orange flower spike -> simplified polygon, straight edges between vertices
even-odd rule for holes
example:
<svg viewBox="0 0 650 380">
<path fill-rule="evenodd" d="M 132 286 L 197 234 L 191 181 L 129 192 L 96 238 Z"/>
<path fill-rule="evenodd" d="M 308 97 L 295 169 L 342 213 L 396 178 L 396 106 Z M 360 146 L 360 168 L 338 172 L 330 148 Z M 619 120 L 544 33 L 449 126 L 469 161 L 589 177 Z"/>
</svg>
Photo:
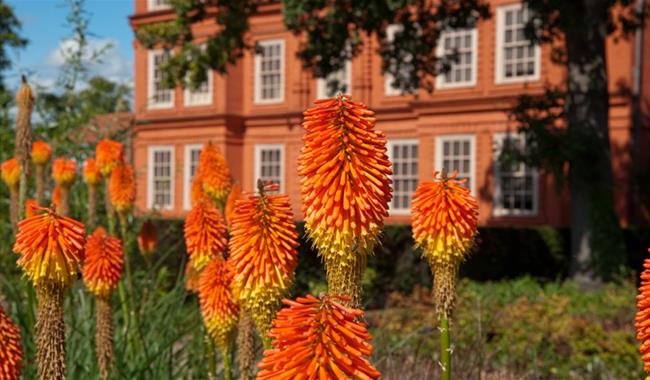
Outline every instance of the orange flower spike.
<svg viewBox="0 0 650 380">
<path fill-rule="evenodd" d="M 123 157 L 124 148 L 122 144 L 116 141 L 108 139 L 103 139 L 97 143 L 95 156 L 97 165 L 102 174 L 107 178 L 111 173 L 114 167 L 116 167 Z"/>
<path fill-rule="evenodd" d="M 8 187 L 14 187 L 18 185 L 20 178 L 20 167 L 18 162 L 16 158 L 12 158 L 5 161 L 1 164 L 0 168 L 2 179 Z"/>
<path fill-rule="evenodd" d="M 109 186 L 110 199 L 117 212 L 121 213 L 130 211 L 134 204 L 136 193 L 136 188 L 134 175 L 132 167 L 129 164 L 121 163 L 114 167 L 111 172 Z"/>
<path fill-rule="evenodd" d="M 96 163 L 95 159 L 90 158 L 85 160 L 83 168 L 83 178 L 85 183 L 90 186 L 94 186 L 99 184 L 101 180 L 102 176 Z"/>
<path fill-rule="evenodd" d="M 412 222 L 414 239 L 417 245 L 423 248 L 424 255 L 430 264 L 449 264 L 456 265 L 460 264 L 473 245 L 477 233 L 478 215 L 478 207 L 476 199 L 470 195 L 470 190 L 463 186 L 464 180 L 456 180 L 457 172 L 453 173 L 447 177 L 436 172 L 433 181 L 420 184 L 414 193 L 412 205 Z"/>
<path fill-rule="evenodd" d="M 266 192 L 277 190 L 277 185 L 268 185 L 260 191 L 260 195 L 251 195 L 237 201 L 231 223 L 231 232 L 229 247 L 231 267 L 234 272 L 235 289 L 241 302 L 250 310 L 259 330 L 263 335 L 270 327 L 275 314 L 279 308 L 281 300 L 285 295 L 294 278 L 294 271 L 297 264 L 297 255 L 298 237 L 288 196 L 284 194 L 270 195 Z"/>
<path fill-rule="evenodd" d="M 92 235 L 88 237 L 86 244 L 86 256 L 84 260 L 82 273 L 84 282 L 90 291 L 96 296 L 102 298 L 108 298 L 119 282 L 122 272 L 124 264 L 124 255 L 121 243 L 119 239 L 113 236 L 109 236 L 103 228 L 99 226 Z"/>
<path fill-rule="evenodd" d="M 83 224 L 73 219 L 64 216 L 60 216 L 51 208 L 49 211 L 23 220 L 18 223 L 18 231 L 13 251 L 21 255 L 17 262 L 35 286 L 46 282 L 58 284 L 65 287 L 76 280 L 84 254 L 85 236 L 85 229 Z"/>
<path fill-rule="evenodd" d="M 227 244 L 226 235 L 227 231 L 226 226 L 220 211 L 209 202 L 204 200 L 195 205 L 187 215 L 184 227 L 184 233 L 187 250 L 190 259 L 194 267 L 200 272 L 209 261 L 216 257 L 222 256 Z"/>
<path fill-rule="evenodd" d="M 225 159 L 218 147 L 209 142 L 202 151 L 199 160 L 199 164 L 197 172 L 201 180 L 204 192 L 222 205 L 226 200 L 231 183 L 230 173 Z"/>
<path fill-rule="evenodd" d="M 157 230 L 154 224 L 146 220 L 142 225 L 137 237 L 137 241 L 138 245 L 140 251 L 143 256 L 151 256 L 155 252 L 157 243 Z"/>
<path fill-rule="evenodd" d="M 203 183 L 198 175 L 196 176 L 192 182 L 191 191 L 191 205 L 194 206 L 198 203 L 204 200 L 206 201 L 210 201 L 210 199 L 203 189 Z"/>
<path fill-rule="evenodd" d="M 29 198 L 25 203 L 25 215 L 27 218 L 38 214 L 40 207 L 36 199 L 33 199 Z"/>
<path fill-rule="evenodd" d="M 239 309 L 232 293 L 231 284 L 232 280 L 230 272 L 227 267 L 226 261 L 221 258 L 213 258 L 206 266 L 199 278 L 199 286 L 198 284 L 200 306 L 203 319 L 209 335 L 212 337 L 222 353 L 228 353 L 233 333 L 237 325 Z"/>
<path fill-rule="evenodd" d="M 33 142 L 31 155 L 33 163 L 36 165 L 46 165 L 50 161 L 52 153 L 51 147 L 44 141 L 40 140 Z"/>
<path fill-rule="evenodd" d="M 56 184 L 68 187 L 75 181 L 76 177 L 77 165 L 75 161 L 63 158 L 57 158 L 54 162 L 52 168 L 52 177 Z"/>
<path fill-rule="evenodd" d="M 298 373 L 305 379 L 377 379 L 382 374 L 374 368 L 367 358 L 372 354 L 371 337 L 360 317 L 364 314 L 361 310 L 345 307 L 338 301 L 347 301 L 347 297 L 323 296 L 319 299 L 309 295 L 304 298 L 300 297 L 294 301 L 284 300 L 283 303 L 289 307 L 280 310 L 269 334 L 273 339 L 273 349 L 265 350 L 263 360 L 257 365 L 260 369 L 257 375 L 257 380 L 294 379 Z"/>
<path fill-rule="evenodd" d="M 20 380 L 24 357 L 21 342 L 20 331 L 18 327 L 14 324 L 0 305 L 0 379 L 7 380 Z"/>
<path fill-rule="evenodd" d="M 303 138 L 304 144 L 299 158 L 298 171 L 301 178 L 301 189 L 307 234 L 317 247 L 327 264 L 328 259 L 336 260 L 344 266 L 351 262 L 356 251 L 365 254 L 371 253 L 383 225 L 383 218 L 388 215 L 388 204 L 391 198 L 390 178 L 391 165 L 386 154 L 386 139 L 383 133 L 374 129 L 374 112 L 361 103 L 353 102 L 349 96 L 342 95 L 336 98 L 316 101 L 314 107 L 305 111 L 303 126 L 306 132 Z"/>
<path fill-rule="evenodd" d="M 239 185 L 234 184 L 231 189 L 227 199 L 224 212 L 225 214 L 227 224 L 229 228 L 231 228 L 232 220 L 235 214 L 235 202 L 243 197 L 242 191 Z"/>
<path fill-rule="evenodd" d="M 646 259 L 643 264 L 644 270 L 640 276 L 641 282 L 639 288 L 639 293 L 637 296 L 637 308 L 638 310 L 635 317 L 635 327 L 637 332 L 636 337 L 641 344 L 639 350 L 644 366 L 644 370 L 649 374 L 650 379 L 650 259 Z"/>
</svg>

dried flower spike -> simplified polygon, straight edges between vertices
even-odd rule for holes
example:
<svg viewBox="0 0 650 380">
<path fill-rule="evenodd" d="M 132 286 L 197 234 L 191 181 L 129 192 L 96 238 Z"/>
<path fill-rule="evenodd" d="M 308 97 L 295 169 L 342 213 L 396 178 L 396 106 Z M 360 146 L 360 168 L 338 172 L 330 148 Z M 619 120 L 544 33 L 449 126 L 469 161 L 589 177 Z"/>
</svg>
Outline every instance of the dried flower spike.
<svg viewBox="0 0 650 380">
<path fill-rule="evenodd" d="M 204 192 L 219 203 L 223 205 L 227 198 L 231 183 L 230 173 L 225 159 L 218 147 L 210 142 L 209 142 L 202 151 L 200 157 L 197 173 L 200 178 Z"/>
<path fill-rule="evenodd" d="M 315 106 L 304 112 L 303 128 L 307 131 L 303 137 L 304 145 L 299 158 L 298 171 L 301 178 L 301 190 L 307 235 L 314 243 L 324 260 L 328 275 L 328 285 L 331 293 L 352 296 L 352 305 L 360 302 L 361 274 L 365 266 L 365 256 L 371 253 L 383 226 L 383 220 L 388 214 L 388 204 L 391 198 L 390 162 L 386 154 L 386 138 L 382 132 L 375 130 L 374 112 L 361 103 L 353 102 L 349 96 L 341 95 L 336 98 L 317 101 Z"/>
<path fill-rule="evenodd" d="M 216 257 L 222 257 L 226 247 L 226 236 L 227 230 L 221 212 L 208 201 L 201 201 L 193 207 L 191 211 L 187 215 L 184 228 L 184 233 L 187 250 L 190 259 L 195 269 L 201 271 L 209 261 Z"/>
<path fill-rule="evenodd" d="M 371 337 L 360 317 L 364 314 L 361 310 L 349 308 L 340 303 L 348 301 L 347 297 L 323 296 L 319 299 L 309 295 L 305 297 L 299 297 L 296 301 L 284 300 L 283 303 L 288 306 L 279 312 L 269 335 L 273 338 L 273 348 L 265 350 L 263 360 L 257 365 L 260 369 L 257 375 L 257 380 L 295 379 L 316 379 L 321 380 L 332 379 L 377 379 L 381 375 L 367 359 L 372 354 Z"/>
<path fill-rule="evenodd" d="M 66 287 L 76 280 L 84 254 L 85 236 L 85 229 L 83 224 L 73 219 L 64 216 L 60 216 L 51 208 L 49 211 L 23 220 L 18 223 L 18 232 L 14 246 L 13 251 L 21 255 L 17 263 L 25 272 L 28 278 L 37 286 L 43 282 L 54 283 Z"/>
<path fill-rule="evenodd" d="M 10 320 L 4 309 L 0 305 L 0 379 L 7 380 L 20 380 L 24 357 L 22 348 L 19 328 Z"/>
<path fill-rule="evenodd" d="M 124 264 L 124 255 L 121 243 L 119 239 L 113 236 L 109 236 L 103 228 L 99 226 L 92 235 L 88 237 L 86 244 L 86 255 L 83 266 L 83 278 L 84 282 L 90 291 L 97 297 L 108 297 L 116 287 L 120 279 Z"/>
<path fill-rule="evenodd" d="M 280 305 L 281 301 L 294 279 L 294 271 L 297 264 L 297 234 L 288 196 L 284 194 L 266 194 L 279 188 L 276 184 L 263 187 L 260 183 L 260 195 L 252 195 L 237 201 L 233 218 L 229 245 L 229 261 L 234 274 L 236 292 L 244 307 L 250 310 L 260 333 L 265 336 Z"/>
<path fill-rule="evenodd" d="M 41 140 L 33 141 L 32 148 L 31 156 L 32 158 L 32 162 L 36 165 L 46 165 L 50 161 L 52 153 L 52 149 L 46 142 Z"/>
<path fill-rule="evenodd" d="M 199 278 L 199 298 L 203 319 L 209 334 L 223 354 L 228 353 L 234 330 L 237 324 L 239 309 L 232 294 L 231 283 L 231 276 L 224 259 L 218 257 L 211 260 L 202 272 Z"/>
<path fill-rule="evenodd" d="M 52 178 L 54 179 L 55 183 L 64 187 L 68 187 L 75 181 L 76 177 L 77 165 L 75 161 L 63 158 L 57 158 L 54 162 L 52 168 Z"/>
<path fill-rule="evenodd" d="M 96 158 L 96 163 L 104 177 L 108 178 L 114 168 L 123 158 L 123 153 L 124 149 L 122 144 L 116 141 L 108 139 L 103 139 L 97 143 L 95 156 Z"/>
</svg>

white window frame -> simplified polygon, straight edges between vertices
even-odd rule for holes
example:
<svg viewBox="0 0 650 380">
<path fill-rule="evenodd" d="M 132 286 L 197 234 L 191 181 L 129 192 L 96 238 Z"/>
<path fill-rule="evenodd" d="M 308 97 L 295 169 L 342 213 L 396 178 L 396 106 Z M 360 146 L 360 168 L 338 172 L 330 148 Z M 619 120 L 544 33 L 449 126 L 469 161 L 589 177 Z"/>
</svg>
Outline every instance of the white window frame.
<svg viewBox="0 0 650 380">
<path fill-rule="evenodd" d="M 205 144 L 186 144 L 184 147 L 184 165 L 183 173 L 184 171 L 183 180 L 183 206 L 185 210 L 190 210 L 192 205 L 191 204 L 191 197 L 192 183 L 193 179 L 191 175 L 191 166 L 192 152 L 198 150 L 203 150 Z M 197 170 L 198 168 L 198 161 L 197 163 Z"/>
<path fill-rule="evenodd" d="M 493 205 L 493 215 L 496 217 L 533 217 L 538 215 L 539 209 L 539 174 L 537 169 L 531 167 L 532 177 L 532 210 L 511 210 L 504 208 L 499 200 L 502 197 L 500 165 L 499 158 L 504 140 L 514 137 L 519 138 L 525 138 L 520 133 L 501 132 L 493 134 L 493 164 L 494 182 Z"/>
<path fill-rule="evenodd" d="M 395 88 L 392 84 L 394 80 L 394 76 L 389 73 L 384 72 L 384 96 L 401 96 L 405 93 L 399 88 Z M 403 26 L 400 24 L 392 24 L 387 26 L 386 31 L 386 38 L 387 42 L 393 42 L 395 34 L 403 29 Z"/>
<path fill-rule="evenodd" d="M 268 40 L 262 40 L 257 42 L 257 45 L 262 47 L 270 45 L 279 44 L 281 53 L 280 56 L 281 60 L 280 67 L 280 88 L 279 92 L 280 94 L 277 98 L 267 99 L 262 99 L 261 74 L 261 67 L 262 61 L 260 55 L 256 53 L 254 56 L 255 76 L 254 81 L 254 100 L 255 104 L 275 104 L 284 102 L 285 92 L 285 87 L 286 75 L 285 71 L 286 61 L 285 39 L 270 39 Z"/>
<path fill-rule="evenodd" d="M 534 45 L 534 56 L 535 62 L 533 75 L 529 75 L 511 78 L 506 78 L 504 75 L 504 47 L 505 11 L 519 10 L 526 5 L 519 3 L 512 4 L 500 6 L 498 5 L 496 15 L 496 41 L 495 74 L 495 84 L 501 84 L 514 83 L 540 80 L 541 64 L 541 49 L 538 43 Z"/>
<path fill-rule="evenodd" d="M 175 192 L 175 149 L 173 145 L 150 145 L 148 149 L 147 176 L 147 205 L 149 209 L 154 209 L 154 156 L 156 152 L 170 152 L 170 205 L 161 207 L 162 210 L 174 210 Z"/>
<path fill-rule="evenodd" d="M 153 49 L 148 51 L 147 76 L 147 105 L 148 109 L 160 109 L 173 108 L 174 104 L 175 89 L 167 89 L 170 93 L 170 100 L 167 102 L 154 102 L 155 83 L 154 72 L 154 61 L 156 56 L 160 54 L 164 54 L 167 52 L 163 49 Z"/>
<path fill-rule="evenodd" d="M 445 56 L 444 47 L 444 38 L 451 34 L 461 32 L 467 32 L 471 33 L 471 48 L 472 52 L 471 71 L 471 80 L 463 82 L 455 82 L 447 83 L 445 80 L 445 74 L 441 73 L 436 78 L 436 89 L 449 89 L 465 87 L 472 87 L 476 85 L 477 81 L 477 66 L 478 44 L 477 45 L 478 37 L 478 30 L 476 26 L 472 28 L 455 30 L 443 31 L 438 40 L 438 45 L 436 51 L 436 56 L 441 57 Z M 457 64 L 455 61 L 451 65 Z"/>
<path fill-rule="evenodd" d="M 331 97 L 327 95 L 328 87 L 328 83 L 329 75 L 328 78 L 318 78 L 317 83 L 317 99 L 323 99 Z M 346 94 L 351 95 L 352 79 L 351 70 L 352 72 L 352 65 L 350 60 L 346 61 L 343 71 L 345 69 L 345 80 Z M 338 72 L 334 72 L 336 73 L 331 74 L 338 74 Z"/>
<path fill-rule="evenodd" d="M 200 106 L 211 105 L 213 102 L 213 79 L 214 73 L 209 67 L 207 70 L 207 93 L 195 92 L 191 89 L 189 85 L 184 89 L 184 106 L 189 107 L 196 106 Z M 193 100 L 191 96 L 196 96 L 198 95 L 203 96 L 197 100 Z"/>
<path fill-rule="evenodd" d="M 415 158 L 418 160 L 418 173 L 416 173 L 417 182 L 419 183 L 419 163 L 420 145 L 418 139 L 391 139 L 387 141 L 387 155 L 391 163 L 391 169 L 393 166 L 393 160 L 392 153 L 394 145 L 414 145 L 418 146 L 418 157 Z M 394 196 L 389 203 L 389 215 L 410 215 L 412 210 L 409 208 L 394 208 Z M 394 183 L 390 186 L 394 188 Z M 412 192 L 411 197 L 414 196 Z M 417 183 L 416 186 L 417 189 Z"/>
<path fill-rule="evenodd" d="M 147 0 L 147 7 L 148 11 L 156 11 L 160 10 L 171 9 L 171 4 L 167 3 L 168 4 L 159 4 L 154 0 Z"/>
<path fill-rule="evenodd" d="M 442 171 L 443 167 L 444 152 L 443 148 L 444 142 L 463 141 L 468 141 L 470 144 L 470 172 L 469 176 L 470 182 L 470 191 L 472 195 L 476 195 L 476 141 L 476 136 L 473 134 L 451 134 L 449 135 L 440 135 L 435 138 L 435 153 L 434 166 L 436 171 Z"/>
<path fill-rule="evenodd" d="M 261 151 L 264 150 L 276 150 L 276 149 L 280 151 L 280 171 L 279 178 L 280 176 L 279 192 L 282 193 L 285 191 L 285 148 L 284 144 L 256 144 L 254 147 L 254 168 L 253 189 L 257 189 L 257 182 L 261 175 Z"/>
</svg>

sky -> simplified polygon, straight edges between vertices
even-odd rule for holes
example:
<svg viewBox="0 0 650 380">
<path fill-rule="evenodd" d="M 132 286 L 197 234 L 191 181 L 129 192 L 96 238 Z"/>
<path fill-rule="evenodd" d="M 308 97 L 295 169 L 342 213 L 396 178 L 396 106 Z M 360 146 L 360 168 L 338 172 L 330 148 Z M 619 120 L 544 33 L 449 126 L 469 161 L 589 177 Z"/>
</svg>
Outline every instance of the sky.
<svg viewBox="0 0 650 380">
<path fill-rule="evenodd" d="M 11 6 L 22 25 L 21 35 L 29 40 L 27 47 L 17 51 L 9 49 L 9 56 L 13 66 L 6 74 L 5 82 L 10 89 L 17 89 L 21 73 L 27 73 L 29 81 L 45 87 L 49 90 L 55 90 L 54 86 L 59 73 L 59 67 L 63 61 L 62 48 L 70 47 L 70 41 L 66 41 L 72 34 L 70 27 L 66 23 L 67 9 L 64 5 L 64 0 L 4 0 Z M 109 43 L 113 46 L 103 57 L 102 63 L 90 66 L 90 75 L 98 73 L 113 80 L 123 83 L 132 83 L 133 51 L 132 47 L 133 35 L 127 17 L 133 13 L 134 0 L 86 0 L 86 9 L 90 17 L 89 32 L 91 33 L 90 46 L 97 48 Z"/>
</svg>

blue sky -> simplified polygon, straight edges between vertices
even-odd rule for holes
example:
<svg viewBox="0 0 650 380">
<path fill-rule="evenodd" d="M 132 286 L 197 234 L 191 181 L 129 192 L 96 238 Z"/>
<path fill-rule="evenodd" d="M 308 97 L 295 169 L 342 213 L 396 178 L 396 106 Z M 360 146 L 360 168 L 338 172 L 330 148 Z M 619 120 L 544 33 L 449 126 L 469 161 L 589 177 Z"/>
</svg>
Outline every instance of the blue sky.
<svg viewBox="0 0 650 380">
<path fill-rule="evenodd" d="M 6 73 L 6 84 L 12 89 L 17 87 L 21 72 L 30 73 L 30 82 L 35 82 L 51 90 L 58 74 L 58 68 L 62 61 L 61 47 L 66 46 L 64 40 L 72 35 L 70 29 L 66 24 L 67 9 L 64 5 L 64 0 L 7 0 L 22 24 L 21 35 L 29 40 L 28 46 L 18 51 L 9 50 L 9 55 L 13 65 L 10 72 Z M 100 73 L 116 81 L 132 83 L 133 54 L 132 47 L 133 35 L 128 23 L 128 16 L 133 13 L 134 5 L 133 0 L 86 0 L 86 9 L 91 17 L 89 30 L 92 34 L 90 45 L 97 47 L 110 42 L 114 47 L 105 55 L 102 63 L 91 67 L 91 73 Z"/>
</svg>

